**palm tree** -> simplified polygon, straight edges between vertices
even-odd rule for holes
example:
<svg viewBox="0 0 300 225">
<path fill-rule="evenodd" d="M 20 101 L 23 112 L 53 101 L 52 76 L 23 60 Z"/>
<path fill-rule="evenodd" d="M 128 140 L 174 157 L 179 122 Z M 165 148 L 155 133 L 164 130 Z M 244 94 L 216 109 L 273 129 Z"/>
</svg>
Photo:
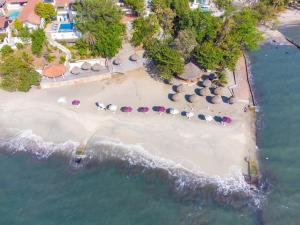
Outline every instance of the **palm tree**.
<svg viewBox="0 0 300 225">
<path fill-rule="evenodd" d="M 94 35 L 89 31 L 88 31 L 84 34 L 83 38 L 85 41 L 87 43 L 92 46 L 96 44 L 96 39 Z"/>
</svg>

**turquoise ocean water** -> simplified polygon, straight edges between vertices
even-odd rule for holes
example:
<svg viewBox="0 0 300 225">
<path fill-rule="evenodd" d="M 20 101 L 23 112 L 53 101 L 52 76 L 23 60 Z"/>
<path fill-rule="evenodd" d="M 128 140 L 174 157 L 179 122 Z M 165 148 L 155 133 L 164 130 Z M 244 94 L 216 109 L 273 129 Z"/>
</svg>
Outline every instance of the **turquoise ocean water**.
<svg viewBox="0 0 300 225">
<path fill-rule="evenodd" d="M 188 184 L 184 187 L 178 185 L 180 179 L 174 180 L 170 179 L 166 172 L 162 171 L 133 166 L 125 162 L 114 161 L 104 162 L 91 161 L 83 168 L 76 170 L 70 167 L 69 159 L 55 155 L 48 158 L 39 160 L 34 156 L 28 153 L 20 153 L 12 154 L 4 150 L 0 150 L 0 225 L 18 225 L 22 224 L 39 225 L 146 225 L 242 225 L 296 225 L 300 224 L 300 146 L 298 142 L 300 135 L 300 87 L 300 51 L 292 46 L 278 46 L 266 44 L 260 50 L 250 53 L 251 67 L 256 100 L 259 108 L 257 125 L 258 129 L 257 138 L 263 175 L 262 193 L 259 198 L 260 207 L 254 206 L 252 197 L 248 198 L 241 194 L 220 194 L 213 185 Z M 300 41 L 298 28 L 292 28 L 283 30 L 287 34 Z"/>
</svg>

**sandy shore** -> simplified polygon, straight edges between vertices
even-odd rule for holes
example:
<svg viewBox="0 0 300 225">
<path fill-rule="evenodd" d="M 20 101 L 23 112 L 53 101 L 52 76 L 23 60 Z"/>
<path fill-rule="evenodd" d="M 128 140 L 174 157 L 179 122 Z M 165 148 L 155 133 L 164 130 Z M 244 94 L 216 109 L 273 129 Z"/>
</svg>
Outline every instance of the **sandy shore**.
<svg viewBox="0 0 300 225">
<path fill-rule="evenodd" d="M 46 141 L 61 143 L 69 140 L 80 142 L 100 136 L 103 140 L 113 140 L 117 143 L 122 143 L 126 145 L 137 145 L 143 148 L 147 154 L 167 160 L 195 173 L 211 176 L 230 177 L 237 171 L 247 172 L 247 165 L 244 158 L 255 152 L 254 121 L 252 112 L 242 112 L 246 103 L 241 102 L 234 105 L 225 104 L 213 105 L 209 103 L 202 97 L 200 102 L 192 104 L 187 102 L 184 97 L 178 102 L 169 101 L 168 94 L 173 93 L 172 87 L 153 80 L 145 71 L 141 69 L 113 79 L 100 82 L 43 90 L 34 89 L 27 93 L 8 93 L 0 90 L 0 134 L 2 138 L 7 132 L 14 133 L 30 129 Z M 152 111 L 145 114 L 134 112 L 128 114 L 120 112 L 114 113 L 106 111 L 97 111 L 95 105 L 96 101 L 116 104 L 121 107 L 127 105 L 134 107 L 161 105 L 176 108 L 182 111 L 193 111 L 196 116 L 190 120 L 183 116 L 159 115 Z M 216 116 L 229 116 L 233 118 L 233 123 L 225 127 L 216 122 L 206 122 L 197 118 L 200 114 Z M 81 99 L 81 106 L 77 109 L 70 104 L 73 99 Z M 56 102 L 61 97 L 65 97 L 68 102 L 64 106 Z M 186 94 L 193 94 L 197 86 L 192 84 Z"/>
<path fill-rule="evenodd" d="M 278 43 L 286 45 L 290 45 L 291 43 L 287 41 L 284 35 L 276 29 L 272 29 L 273 24 L 275 23 L 277 28 L 279 26 L 293 25 L 300 24 L 300 10 L 299 10 L 292 8 L 288 8 L 278 14 L 276 20 L 270 22 L 265 25 L 261 25 L 258 27 L 260 31 L 262 31 L 264 34 L 265 39 L 267 42 L 271 42 L 275 41 Z"/>
</svg>

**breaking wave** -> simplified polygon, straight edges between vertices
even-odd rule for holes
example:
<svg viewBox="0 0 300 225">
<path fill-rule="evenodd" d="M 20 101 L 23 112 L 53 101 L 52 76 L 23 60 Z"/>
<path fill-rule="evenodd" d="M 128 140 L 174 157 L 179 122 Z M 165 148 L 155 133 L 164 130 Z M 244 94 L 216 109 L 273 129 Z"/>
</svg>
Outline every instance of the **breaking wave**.
<svg viewBox="0 0 300 225">
<path fill-rule="evenodd" d="M 241 171 L 236 168 L 232 167 L 232 177 L 223 179 L 217 176 L 212 177 L 208 177 L 199 171 L 189 171 L 181 165 L 169 160 L 155 156 L 146 151 L 142 146 L 137 144 L 131 145 L 126 145 L 115 139 L 106 137 L 95 137 L 88 144 L 85 152 L 86 156 L 85 163 L 89 163 L 89 161 L 95 160 L 98 162 L 103 162 L 113 160 L 127 163 L 132 167 L 136 166 L 148 170 L 160 170 L 166 172 L 169 179 L 174 182 L 174 187 L 178 192 L 187 190 L 198 191 L 204 188 L 208 185 L 212 185 L 216 193 L 220 194 L 223 197 L 242 193 L 243 199 L 247 198 L 255 207 L 260 207 L 261 193 L 257 190 L 253 190 L 249 184 L 245 180 Z M 39 159 L 46 159 L 54 154 L 60 154 L 70 158 L 71 160 L 76 154 L 76 149 L 80 146 L 80 142 L 68 141 L 57 144 L 44 141 L 43 138 L 35 134 L 30 130 L 25 130 L 10 138 L 6 139 L 0 139 L 0 148 L 13 153 L 22 152 L 27 152 L 33 154 Z"/>
</svg>

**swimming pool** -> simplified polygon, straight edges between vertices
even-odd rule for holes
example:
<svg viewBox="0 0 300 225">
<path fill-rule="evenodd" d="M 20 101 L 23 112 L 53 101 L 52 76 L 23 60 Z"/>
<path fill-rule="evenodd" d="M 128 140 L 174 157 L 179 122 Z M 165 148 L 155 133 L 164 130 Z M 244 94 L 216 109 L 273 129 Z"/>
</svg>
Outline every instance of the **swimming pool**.
<svg viewBox="0 0 300 225">
<path fill-rule="evenodd" d="M 59 32 L 73 32 L 74 30 L 74 23 L 61 23 L 59 26 Z"/>
<path fill-rule="evenodd" d="M 9 14 L 9 18 L 13 20 L 17 18 L 15 17 L 18 17 L 20 13 L 19 11 L 14 11 L 10 13 Z"/>
</svg>

